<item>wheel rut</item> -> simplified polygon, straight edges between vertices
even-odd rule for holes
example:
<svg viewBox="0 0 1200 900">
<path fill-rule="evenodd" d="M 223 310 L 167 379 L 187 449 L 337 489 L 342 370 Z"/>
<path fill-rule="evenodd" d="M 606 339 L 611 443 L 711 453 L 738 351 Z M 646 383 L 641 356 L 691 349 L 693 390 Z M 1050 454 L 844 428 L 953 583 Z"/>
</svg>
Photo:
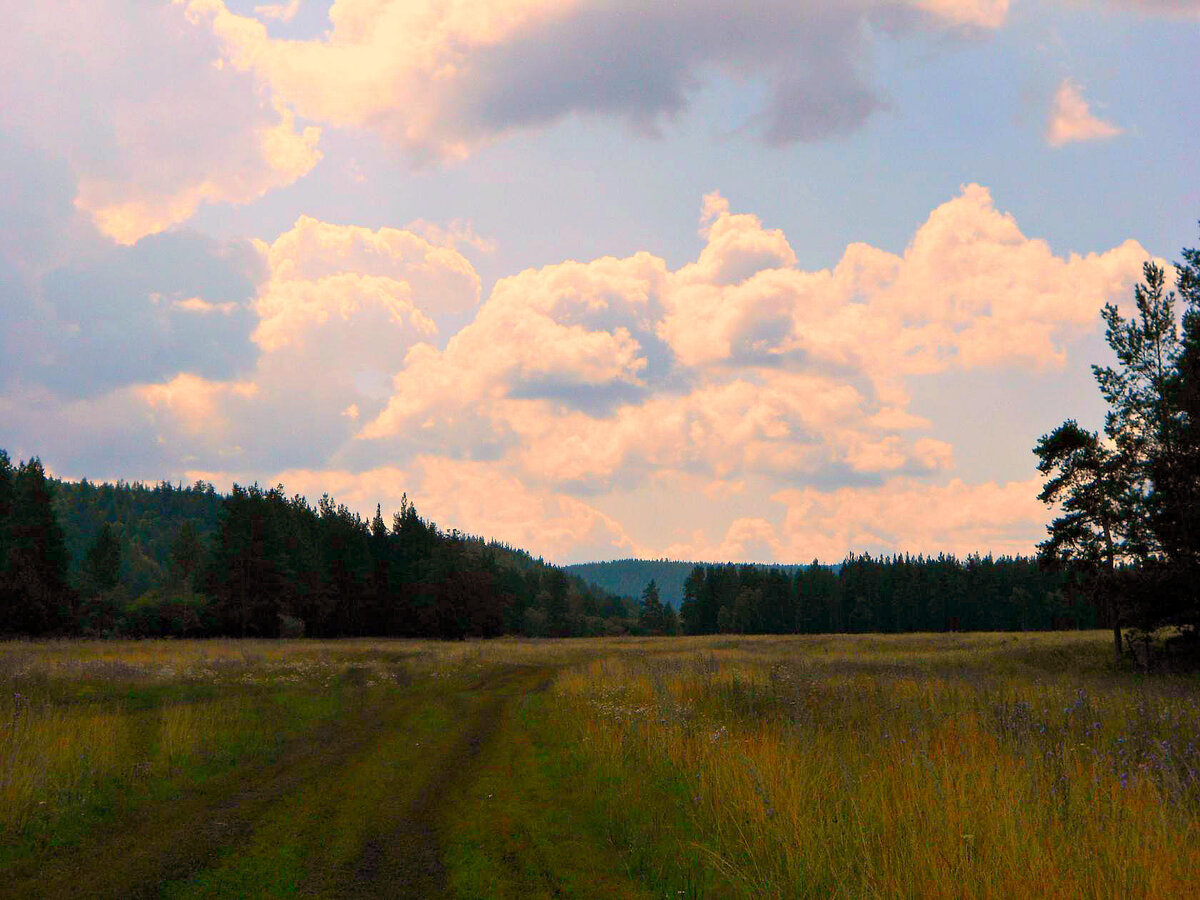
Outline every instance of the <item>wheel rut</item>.
<svg viewBox="0 0 1200 900">
<path fill-rule="evenodd" d="M 275 804 L 321 773 L 339 766 L 370 744 L 382 721 L 378 715 L 368 714 L 349 721 L 341 719 L 323 724 L 309 734 L 291 741 L 274 760 L 249 776 L 244 768 L 234 770 L 178 797 L 172 802 L 134 811 L 115 833 L 96 835 L 82 846 L 59 851 L 32 877 L 14 879 L 0 889 L 0 897 L 77 897 L 83 884 L 89 897 L 151 898 L 160 896 L 163 883 L 183 879 L 207 867 L 225 851 L 250 839 L 256 822 Z"/>
<path fill-rule="evenodd" d="M 167 883 L 182 883 L 252 843 L 257 828 L 277 807 L 312 783 L 333 781 L 395 726 L 395 717 L 378 707 L 338 718 L 287 744 L 272 762 L 252 769 L 240 767 L 185 792 L 169 804 L 158 804 L 124 814 L 111 834 L 94 834 L 81 846 L 54 851 L 36 873 L 17 873 L 0 887 L 0 897 L 76 897 L 85 884 L 88 897 L 157 898 Z M 432 898 L 448 896 L 442 834 L 453 796 L 469 784 L 479 761 L 500 730 L 506 709 L 524 695 L 545 690 L 553 679 L 552 669 L 530 666 L 508 666 L 486 670 L 456 702 L 458 716 L 448 734 L 429 751 L 437 756 L 430 766 L 422 766 L 419 784 L 405 783 L 380 805 L 388 809 L 377 832 L 368 836 L 357 855 L 332 871 L 316 872 L 300 893 L 311 897 Z"/>
<path fill-rule="evenodd" d="M 430 775 L 419 787 L 399 818 L 388 833 L 374 836 L 366 843 L 350 877 L 339 886 L 338 896 L 348 898 L 433 898 L 449 896 L 441 835 L 448 803 L 458 789 L 468 783 L 479 759 L 500 730 L 506 708 L 522 695 L 544 691 L 552 682 L 552 673 L 546 669 L 533 667 L 513 667 L 487 673 L 471 688 L 485 696 L 470 711 L 461 729 Z"/>
</svg>

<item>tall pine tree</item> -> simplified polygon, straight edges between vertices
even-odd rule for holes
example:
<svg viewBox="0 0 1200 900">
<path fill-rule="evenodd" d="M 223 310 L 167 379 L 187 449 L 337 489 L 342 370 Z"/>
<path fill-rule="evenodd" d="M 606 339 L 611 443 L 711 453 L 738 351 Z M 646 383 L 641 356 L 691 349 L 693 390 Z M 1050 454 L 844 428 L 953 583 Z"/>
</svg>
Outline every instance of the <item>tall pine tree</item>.
<svg viewBox="0 0 1200 900">
<path fill-rule="evenodd" d="M 11 508 L 8 519 L 5 606 L 0 612 L 0 631 L 38 635 L 70 627 L 73 613 L 73 596 L 67 582 L 69 559 L 62 530 L 54 514 L 51 489 L 40 460 L 35 457 L 20 467 L 13 478 Z"/>
<path fill-rule="evenodd" d="M 1049 537 L 1039 548 L 1045 560 L 1065 565 L 1073 576 L 1072 584 L 1098 604 L 1112 621 L 1117 655 L 1121 650 L 1120 626 L 1126 622 L 1148 632 L 1162 625 L 1177 625 L 1194 638 L 1200 619 L 1196 582 L 1200 549 L 1200 299 L 1200 253 L 1184 249 L 1184 262 L 1176 265 L 1176 284 L 1186 305 L 1181 333 L 1175 311 L 1176 293 L 1168 290 L 1164 269 L 1148 261 L 1143 268 L 1144 280 L 1134 291 L 1135 314 L 1127 320 L 1113 303 L 1105 305 L 1106 338 L 1118 364 L 1092 367 L 1108 410 L 1104 429 L 1107 441 L 1069 421 L 1038 441 L 1039 470 L 1050 477 L 1040 498 L 1063 511 L 1048 528 Z"/>
</svg>

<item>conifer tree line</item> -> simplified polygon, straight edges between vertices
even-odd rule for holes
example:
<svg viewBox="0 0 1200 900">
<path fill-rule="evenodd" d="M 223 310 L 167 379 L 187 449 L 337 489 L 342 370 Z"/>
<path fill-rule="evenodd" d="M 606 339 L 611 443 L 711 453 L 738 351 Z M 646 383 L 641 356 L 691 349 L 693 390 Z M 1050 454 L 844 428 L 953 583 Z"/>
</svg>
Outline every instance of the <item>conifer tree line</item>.
<svg viewBox="0 0 1200 900">
<path fill-rule="evenodd" d="M 652 579 L 637 602 L 608 593 L 518 550 L 453 531 L 446 532 L 423 518 L 406 498 L 388 523 L 379 507 L 369 521 L 326 496 L 314 506 L 301 496 L 287 496 L 283 488 L 235 487 L 227 497 L 201 481 L 192 486 L 70 483 L 47 478 L 37 458 L 15 467 L 0 450 L 0 633 L 12 635 L 341 636 L 485 637 L 506 634 L 549 636 L 739 632 L 752 633 L 1081 628 L 1098 622 L 1095 609 L 1063 598 L 1064 574 L 1041 570 L 1032 558 L 848 557 L 837 570 L 814 563 L 807 568 L 734 565 L 696 566 L 687 580 L 680 610 L 662 602 Z"/>
<path fill-rule="evenodd" d="M 1036 630 L 1097 627 L 1097 609 L 1063 595 L 1064 574 L 1044 569 L 1035 558 L 972 555 L 963 560 L 947 555 L 932 557 L 851 555 L 835 570 L 816 562 L 791 574 L 788 570 L 736 564 L 695 566 L 686 581 L 679 616 L 681 630 L 690 634 L 735 633 L 795 633 L 993 631 Z"/>
<path fill-rule="evenodd" d="M 225 497 L 203 481 L 189 487 L 55 482 L 46 476 L 37 458 L 15 467 L 0 450 L 0 634 L 311 636 L 559 636 L 612 634 L 807 633 L 861 631 L 1032 630 L 1109 625 L 1103 608 L 1074 602 L 1065 572 L 1047 570 L 1028 557 L 848 557 L 840 566 L 774 567 L 735 564 L 695 566 L 687 580 L 680 609 L 662 602 L 653 579 L 636 602 L 610 594 L 516 549 L 440 528 L 422 518 L 406 498 L 388 525 L 379 507 L 370 521 L 325 496 L 315 506 L 278 488 L 236 487 Z"/>
<path fill-rule="evenodd" d="M 299 495 L 288 497 L 282 488 L 236 487 L 225 497 L 203 481 L 189 487 L 55 482 L 36 458 L 17 466 L 0 450 L 0 635 L 71 635 L 300 637 L 381 636 L 456 638 L 518 634 L 530 636 L 602 635 L 641 632 L 636 606 L 511 547 L 439 527 L 421 517 L 406 497 L 388 524 L 379 506 L 370 521 L 325 496 L 314 506 Z"/>
</svg>

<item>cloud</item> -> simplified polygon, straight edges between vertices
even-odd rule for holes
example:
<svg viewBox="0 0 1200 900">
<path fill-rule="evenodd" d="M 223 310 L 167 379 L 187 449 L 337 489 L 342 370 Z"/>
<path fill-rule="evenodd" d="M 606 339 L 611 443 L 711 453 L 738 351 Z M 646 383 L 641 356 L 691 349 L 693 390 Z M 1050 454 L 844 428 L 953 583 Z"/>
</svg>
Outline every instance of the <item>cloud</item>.
<svg viewBox="0 0 1200 900">
<path fill-rule="evenodd" d="M 261 258 L 249 241 L 220 242 L 193 232 L 181 231 L 147 237 L 132 247 L 112 247 L 91 257 L 46 273 L 37 287 L 43 303 L 37 329 L 45 341 L 40 353 L 22 353 L 23 377 L 47 385 L 66 396 L 93 396 L 125 385 L 171 378 L 185 372 L 209 379 L 226 380 L 252 368 L 257 352 L 249 339 L 254 317 L 251 305 L 264 274 Z"/>
<path fill-rule="evenodd" d="M 1043 241 L 1025 238 L 1012 218 L 996 210 L 987 189 L 969 184 L 958 197 L 935 209 L 900 256 L 862 244 L 851 244 L 833 269 L 803 272 L 790 263 L 795 259 L 781 234 L 764 230 L 756 217 L 721 212 L 709 229 L 710 241 L 697 262 L 677 271 L 659 332 L 684 363 L 694 366 L 752 362 L 840 368 L 869 374 L 881 388 L 890 373 L 908 374 L 1022 361 L 1041 366 L 1062 363 L 1062 339 L 1076 329 L 1090 327 L 1103 300 L 1128 286 L 1148 253 L 1132 240 L 1103 254 L 1057 258 Z"/>
<path fill-rule="evenodd" d="M 719 193 L 706 196 L 700 231 L 706 242 L 697 259 L 673 271 L 651 254 L 556 264 L 499 281 L 472 321 L 439 349 L 423 341 L 412 348 L 392 381 L 392 394 L 379 414 L 362 418 L 363 453 L 426 453 L 458 458 L 500 458 L 514 462 L 531 482 L 572 490 L 603 491 L 664 471 L 688 472 L 712 480 L 737 480 L 751 474 L 824 483 L 879 483 L 894 476 L 930 476 L 954 468 L 953 447 L 929 433 L 933 424 L 908 411 L 904 378 L 955 368 L 1061 366 L 1067 339 L 1094 330 L 1101 304 L 1129 289 L 1148 254 L 1134 241 L 1100 254 L 1056 256 L 1043 241 L 1025 237 L 1011 217 L 996 210 L 987 189 L 973 185 L 933 211 L 901 255 L 854 243 L 832 269 L 804 271 L 785 236 L 752 215 L 734 214 Z"/>
<path fill-rule="evenodd" d="M 587 264 L 567 262 L 500 280 L 472 323 L 451 338 L 444 352 L 423 344 L 411 350 L 394 382 L 395 392 L 385 412 L 363 430 L 363 437 L 385 437 L 412 423 L 420 424 L 428 414 L 456 415 L 468 412 L 489 398 L 512 392 L 530 400 L 578 395 L 599 403 L 640 392 L 653 368 L 646 352 L 660 345 L 652 330 L 661 313 L 657 296 L 666 271 L 664 262 L 644 253 L 625 261 L 607 257 Z"/>
<path fill-rule="evenodd" d="M 219 457 L 225 465 L 304 467 L 331 460 L 360 426 L 359 416 L 375 416 L 389 396 L 389 377 L 401 366 L 407 351 L 419 342 L 440 338 L 439 324 L 472 309 L 479 302 L 479 275 L 458 252 L 407 230 L 338 225 L 303 216 L 271 243 L 257 242 L 249 251 L 263 274 L 245 303 L 231 313 L 221 304 L 177 291 L 178 299 L 162 305 L 174 315 L 191 315 L 194 328 L 238 323 L 240 341 L 249 351 L 247 364 L 234 371 L 206 372 L 193 367 L 165 380 L 143 379 L 135 394 L 148 407 L 165 453 Z M 138 247 L 172 239 L 172 234 L 145 239 Z"/>
<path fill-rule="evenodd" d="M 848 552 L 936 554 L 945 552 L 961 556 L 983 551 L 999 554 L 1029 554 L 1044 532 L 1045 508 L 1037 499 L 1041 483 L 1037 480 L 970 485 L 956 478 L 943 485 L 933 485 L 902 476 L 875 487 L 844 487 L 829 491 L 812 488 L 782 490 L 771 496 L 770 513 L 781 504 L 785 511 L 781 522 L 759 517 L 734 518 L 719 541 L 708 541 L 702 529 L 693 533 L 690 539 L 667 546 L 662 553 L 670 558 L 772 562 L 840 561 Z"/>
<path fill-rule="evenodd" d="M 971 484 L 955 477 L 956 451 L 935 423 L 909 409 L 908 379 L 955 370 L 1005 371 L 1061 365 L 1073 337 L 1094 333 L 1101 304 L 1128 294 L 1147 252 L 1133 240 L 1101 253 L 1057 255 L 996 207 L 986 188 L 971 184 L 929 213 L 900 254 L 852 243 L 829 269 L 805 270 L 787 236 L 713 192 L 703 199 L 702 246 L 693 261 L 673 268 L 651 253 L 556 263 L 499 280 L 482 304 L 479 275 L 438 230 L 370 229 L 302 217 L 270 243 L 220 243 L 184 232 L 163 234 L 55 271 L 38 283 L 50 315 L 63 326 L 57 367 L 29 366 L 0 409 L 18 433 L 54 437 L 68 464 L 100 459 L 110 475 L 123 455 L 148 467 L 283 483 L 314 497 L 327 490 L 364 513 L 407 492 L 439 524 L 503 539 L 560 560 L 634 553 L 724 559 L 839 559 L 848 549 L 1027 552 L 1039 538 L 1044 517 L 1033 482 Z M 131 364 L 122 331 L 153 352 Z M 191 358 L 183 336 L 222 344 Z M 30 380 L 34 371 L 59 394 Z"/>
<path fill-rule="evenodd" d="M 288 0 L 287 3 L 260 5 L 254 7 L 255 14 L 266 19 L 275 19 L 286 23 L 291 21 L 299 10 L 301 0 Z"/>
<path fill-rule="evenodd" d="M 417 219 L 406 224 L 404 228 L 424 237 L 432 243 L 454 249 L 461 245 L 469 247 L 481 253 L 493 253 L 497 248 L 497 243 L 494 239 L 479 235 L 470 221 L 454 220 L 444 226 L 424 219 Z"/>
<path fill-rule="evenodd" d="M 203 203 L 247 203 L 302 176 L 319 161 L 319 128 L 299 125 L 290 109 L 272 102 L 251 77 L 221 62 L 218 41 L 211 33 L 190 23 L 181 6 L 122 0 L 97 0 L 84 4 L 54 1 L 9 5 L 3 51 L 6 76 L 0 87 L 0 126 L 39 146 L 64 155 L 77 182 L 73 201 L 106 235 L 125 245 L 186 220 Z"/>
<path fill-rule="evenodd" d="M 257 386 L 251 382 L 214 382 L 186 373 L 177 376 L 167 383 L 136 386 L 134 390 L 150 409 L 170 415 L 186 434 L 194 438 L 204 432 L 211 437 L 213 430 L 219 428 L 222 433 L 227 432 L 229 423 L 223 414 L 223 399 L 230 396 L 246 398 L 257 395 Z"/>
<path fill-rule="evenodd" d="M 282 234 L 265 251 L 274 282 L 315 281 L 331 275 L 344 274 L 382 277 L 407 284 L 422 306 L 435 318 L 469 311 L 479 302 L 480 280 L 472 266 L 453 246 L 453 242 L 440 232 L 427 236 L 411 229 L 382 228 L 375 231 L 363 227 L 331 224 L 302 215 L 290 230 Z"/>
<path fill-rule="evenodd" d="M 633 554 L 640 551 L 617 521 L 586 503 L 569 495 L 531 488 L 523 480 L 497 464 L 419 457 L 406 467 L 382 466 L 362 471 L 331 469 L 292 469 L 275 472 L 268 480 L 271 484 L 282 483 L 290 493 L 299 493 L 313 500 L 325 493 L 368 517 L 379 503 L 385 516 L 399 509 L 403 494 L 416 505 L 421 515 L 445 528 L 452 528 L 503 542 L 558 561 Z M 200 478 L 225 487 L 236 481 L 246 482 L 254 477 L 223 471 L 196 469 L 186 473 L 189 480 Z"/>
<path fill-rule="evenodd" d="M 808 488 L 778 492 L 771 499 L 786 506 L 785 521 L 775 541 L 780 556 L 791 560 L 838 559 L 848 551 L 970 554 L 984 549 L 999 554 L 1027 554 L 1042 535 L 1047 510 L 1036 498 L 1041 486 L 1038 479 L 1000 484 L 992 482 L 972 485 L 955 478 L 945 485 L 929 485 L 907 478 L 897 478 L 876 489 L 845 487 L 830 492 Z"/>
<path fill-rule="evenodd" d="M 561 493 L 531 488 L 525 479 L 497 464 L 422 457 L 418 462 L 420 477 L 414 496 L 423 514 L 447 525 L 452 524 L 474 533 L 486 535 L 555 559 L 562 559 L 570 555 L 623 555 L 636 552 L 635 546 L 618 522 L 577 498 Z"/>
<path fill-rule="evenodd" d="M 1061 147 L 1069 143 L 1110 139 L 1124 133 L 1123 129 L 1092 114 L 1079 86 L 1070 79 L 1065 79 L 1056 91 L 1046 133 L 1047 143 L 1053 147 Z"/>
<path fill-rule="evenodd" d="M 238 71 L 251 72 L 280 99 L 308 119 L 340 127 L 368 128 L 380 133 L 419 162 L 460 159 L 509 130 L 544 126 L 573 113 L 618 116 L 647 134 L 686 109 L 693 94 L 712 76 L 762 80 L 768 87 L 768 101 L 752 120 L 768 143 L 817 140 L 851 132 L 889 102 L 871 78 L 871 35 L 925 32 L 953 36 L 996 29 L 1005 21 L 1009 0 L 768 0 L 755 4 L 700 0 L 661 4 L 617 0 L 465 0 L 455 3 L 403 0 L 338 0 L 330 10 L 330 29 L 320 38 L 302 41 L 272 38 L 262 20 L 230 12 L 223 0 L 178 0 L 194 20 L 206 22 L 223 43 L 226 58 Z"/>
</svg>

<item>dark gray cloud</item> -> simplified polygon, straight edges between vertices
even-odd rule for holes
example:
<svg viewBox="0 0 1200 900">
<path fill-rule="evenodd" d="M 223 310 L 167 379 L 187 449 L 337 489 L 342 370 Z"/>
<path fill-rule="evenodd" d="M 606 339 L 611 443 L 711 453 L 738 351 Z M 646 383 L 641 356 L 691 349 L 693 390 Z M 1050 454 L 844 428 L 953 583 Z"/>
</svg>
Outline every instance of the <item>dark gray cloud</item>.
<svg viewBox="0 0 1200 900">
<path fill-rule="evenodd" d="M 873 31 L 897 33 L 926 25 L 930 19 L 908 8 L 867 0 L 790 0 L 764 0 L 744 7 L 718 2 L 648 3 L 624 1 L 570 9 L 474 55 L 455 115 L 465 122 L 480 122 L 489 132 L 545 124 L 575 111 L 626 116 L 639 130 L 649 131 L 686 107 L 690 95 L 715 71 L 739 77 L 765 77 L 771 87 L 767 108 L 746 118 L 771 143 L 819 139 L 851 132 L 888 102 L 871 80 L 870 42 Z"/>
<path fill-rule="evenodd" d="M 264 273 L 261 257 L 247 241 L 219 242 L 194 232 L 182 231 L 151 236 L 130 247 L 113 248 L 87 261 L 56 269 L 42 279 L 41 292 L 46 311 L 45 327 L 53 336 L 53 348 L 48 360 L 29 360 L 25 375 L 66 396 L 92 396 L 126 384 L 167 380 L 183 371 L 211 379 L 228 379 L 251 368 L 258 353 L 249 336 L 257 320 L 251 304 Z"/>
<path fill-rule="evenodd" d="M 23 140 L 10 131 L 0 128 L 0 257 L 6 258 L 12 267 L 28 275 L 43 269 L 66 252 L 77 252 L 96 244 L 96 235 L 90 224 L 74 207 L 75 179 L 67 163 L 59 157 Z"/>
</svg>

